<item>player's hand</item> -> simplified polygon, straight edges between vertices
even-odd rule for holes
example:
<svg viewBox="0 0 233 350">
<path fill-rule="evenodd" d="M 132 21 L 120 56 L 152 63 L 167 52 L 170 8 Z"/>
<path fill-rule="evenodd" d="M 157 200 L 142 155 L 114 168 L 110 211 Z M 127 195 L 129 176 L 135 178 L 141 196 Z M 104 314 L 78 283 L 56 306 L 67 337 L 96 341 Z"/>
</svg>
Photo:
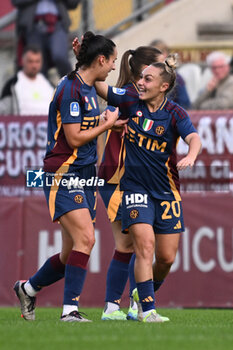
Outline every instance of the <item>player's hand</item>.
<svg viewBox="0 0 233 350">
<path fill-rule="evenodd" d="M 177 170 L 183 170 L 189 167 L 191 167 L 189 168 L 193 167 L 194 163 L 194 160 L 189 156 L 187 156 L 183 158 L 177 163 Z"/>
<path fill-rule="evenodd" d="M 128 121 L 128 119 L 125 120 L 120 119 L 116 120 L 116 121 L 112 127 L 111 130 L 122 133 L 124 132 L 126 125 Z"/>
<path fill-rule="evenodd" d="M 117 108 L 113 111 L 111 111 L 108 109 L 106 110 L 101 114 L 100 123 L 104 123 L 106 127 L 106 130 L 112 128 L 112 127 L 118 118 L 119 116 L 119 108 Z"/>
<path fill-rule="evenodd" d="M 79 37 L 75 37 L 72 43 L 72 48 L 74 53 L 76 57 L 80 54 L 79 53 L 81 47 L 81 43 L 78 38 Z"/>
</svg>

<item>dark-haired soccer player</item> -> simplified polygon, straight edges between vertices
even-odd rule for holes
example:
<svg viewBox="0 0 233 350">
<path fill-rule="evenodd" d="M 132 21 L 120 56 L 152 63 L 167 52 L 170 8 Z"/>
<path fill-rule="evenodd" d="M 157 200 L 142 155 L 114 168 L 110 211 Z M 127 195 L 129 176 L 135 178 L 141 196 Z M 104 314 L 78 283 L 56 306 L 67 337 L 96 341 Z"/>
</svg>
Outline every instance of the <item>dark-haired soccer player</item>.
<svg viewBox="0 0 233 350">
<path fill-rule="evenodd" d="M 96 188 L 85 186 L 85 181 L 95 176 L 95 164 L 97 159 L 96 148 L 96 137 L 112 127 L 118 117 L 118 111 L 112 112 L 107 112 L 101 121 L 94 85 L 95 81 L 104 81 L 110 71 L 115 69 L 115 62 L 117 55 L 115 45 L 111 40 L 99 35 L 88 32 L 84 35 L 75 70 L 61 80 L 57 88 L 53 99 L 50 105 L 48 125 L 48 139 L 47 150 L 44 162 L 44 189 L 52 221 L 60 221 L 62 232 L 62 252 L 49 258 L 36 274 L 27 281 L 17 281 L 14 289 L 20 301 L 23 317 L 27 320 L 35 320 L 35 296 L 42 287 L 50 285 L 65 276 L 63 307 L 61 321 L 73 322 L 89 322 L 78 310 L 78 303 L 86 275 L 86 269 L 91 250 L 94 244 L 94 230 L 93 223 L 95 219 L 96 196 Z M 83 182 L 74 186 L 74 182 L 77 178 Z"/>
</svg>

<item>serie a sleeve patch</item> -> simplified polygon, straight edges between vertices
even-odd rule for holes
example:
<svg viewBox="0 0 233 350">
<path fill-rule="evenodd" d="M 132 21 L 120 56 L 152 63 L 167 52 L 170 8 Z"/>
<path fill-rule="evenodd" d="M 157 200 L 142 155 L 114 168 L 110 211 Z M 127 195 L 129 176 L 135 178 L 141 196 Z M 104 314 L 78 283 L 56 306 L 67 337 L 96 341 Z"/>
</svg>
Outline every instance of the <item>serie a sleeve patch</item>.
<svg viewBox="0 0 233 350">
<path fill-rule="evenodd" d="M 126 93 L 126 89 L 124 89 L 113 87 L 112 90 L 114 94 L 120 95 L 124 95 Z"/>
<path fill-rule="evenodd" d="M 71 103 L 70 104 L 70 115 L 73 117 L 78 117 L 80 113 L 80 109 L 79 104 L 78 102 L 73 102 Z"/>
</svg>

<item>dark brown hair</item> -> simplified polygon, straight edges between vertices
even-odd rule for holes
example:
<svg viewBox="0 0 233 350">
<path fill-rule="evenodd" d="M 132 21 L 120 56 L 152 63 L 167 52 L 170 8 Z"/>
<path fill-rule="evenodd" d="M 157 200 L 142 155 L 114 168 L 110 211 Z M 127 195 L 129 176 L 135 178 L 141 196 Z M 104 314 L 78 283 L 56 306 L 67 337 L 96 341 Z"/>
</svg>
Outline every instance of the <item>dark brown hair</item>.
<svg viewBox="0 0 233 350">
<path fill-rule="evenodd" d="M 149 65 L 153 63 L 153 62 L 157 62 L 158 58 L 162 53 L 158 49 L 148 46 L 141 46 L 134 50 L 127 50 L 123 55 L 121 61 L 120 67 L 120 71 L 116 86 L 121 87 L 128 83 L 131 80 L 135 81 L 139 80 L 143 65 Z"/>
<path fill-rule="evenodd" d="M 76 73 L 78 69 L 82 66 L 89 67 L 93 62 L 98 55 L 104 55 L 107 59 L 113 54 L 115 46 L 116 46 L 113 41 L 101 35 L 96 35 L 89 31 L 85 33 L 82 41 L 81 46 L 79 53 L 77 57 L 77 61 L 76 65 L 75 70 L 68 74 L 68 79 L 74 79 Z"/>
</svg>

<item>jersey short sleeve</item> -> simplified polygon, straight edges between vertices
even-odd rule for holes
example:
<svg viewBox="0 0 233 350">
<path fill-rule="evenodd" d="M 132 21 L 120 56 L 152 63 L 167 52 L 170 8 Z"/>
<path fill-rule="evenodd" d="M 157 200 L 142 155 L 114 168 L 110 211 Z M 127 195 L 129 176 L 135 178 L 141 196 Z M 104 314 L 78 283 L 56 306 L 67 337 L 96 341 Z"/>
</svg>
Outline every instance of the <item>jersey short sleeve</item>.
<svg viewBox="0 0 233 350">
<path fill-rule="evenodd" d="M 80 102 L 74 99 L 64 97 L 61 102 L 60 107 L 61 119 L 63 124 L 70 123 L 81 123 L 82 121 L 82 113 L 81 109 Z"/>
<path fill-rule="evenodd" d="M 108 104 L 112 106 L 119 107 L 120 112 L 124 115 L 128 115 L 132 106 L 137 103 L 139 99 L 137 93 L 133 92 L 129 89 L 125 88 L 118 88 L 110 86 L 108 88 L 108 97 L 107 95 Z"/>
<path fill-rule="evenodd" d="M 176 120 L 176 124 L 179 135 L 181 136 L 183 140 L 190 134 L 192 133 L 196 133 L 197 131 L 193 125 L 188 114 L 182 107 L 178 106 L 176 106 L 173 112 Z"/>
</svg>

